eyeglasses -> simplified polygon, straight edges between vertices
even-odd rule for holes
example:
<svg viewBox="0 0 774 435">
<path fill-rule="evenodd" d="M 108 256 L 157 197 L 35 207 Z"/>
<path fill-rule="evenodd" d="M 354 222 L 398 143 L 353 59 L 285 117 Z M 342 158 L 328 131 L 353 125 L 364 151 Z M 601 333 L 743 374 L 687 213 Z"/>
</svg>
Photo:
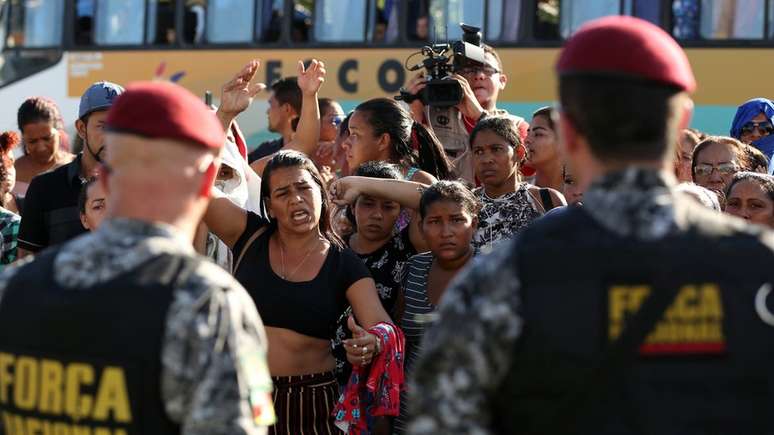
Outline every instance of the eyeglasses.
<svg viewBox="0 0 774 435">
<path fill-rule="evenodd" d="M 738 171 L 738 169 L 735 163 L 727 163 L 722 163 L 716 166 L 709 164 L 696 164 L 694 171 L 697 176 L 707 176 L 711 175 L 712 171 L 716 170 L 722 175 L 731 175 Z"/>
<path fill-rule="evenodd" d="M 752 121 L 745 124 L 741 127 L 741 134 L 752 134 L 756 129 L 764 135 L 768 135 L 774 133 L 774 125 L 772 125 L 770 121 L 752 122 Z"/>
<path fill-rule="evenodd" d="M 500 71 L 494 68 L 486 66 L 481 67 L 465 67 L 458 70 L 461 75 L 470 77 L 471 76 L 476 76 L 482 73 L 486 76 L 490 77 L 495 74 L 500 73 Z"/>
</svg>

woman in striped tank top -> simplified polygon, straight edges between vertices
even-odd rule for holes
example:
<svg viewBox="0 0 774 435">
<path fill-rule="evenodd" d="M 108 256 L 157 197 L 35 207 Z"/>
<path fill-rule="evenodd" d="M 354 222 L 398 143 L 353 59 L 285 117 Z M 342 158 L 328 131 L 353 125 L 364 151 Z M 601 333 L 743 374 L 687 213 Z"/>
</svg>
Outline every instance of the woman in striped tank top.
<svg viewBox="0 0 774 435">
<path fill-rule="evenodd" d="M 436 309 L 449 283 L 456 275 L 472 258 L 474 250 L 471 243 L 477 227 L 477 217 L 480 205 L 473 193 L 459 182 L 439 181 L 422 193 L 419 210 L 421 221 L 421 231 L 431 251 L 413 256 L 404 269 L 403 288 L 404 307 L 402 313 L 400 324 L 406 339 L 406 350 L 404 370 L 408 379 L 411 375 L 413 366 L 421 347 L 421 341 L 426 329 L 433 323 Z M 401 413 L 395 422 L 394 433 L 400 434 L 404 432 L 406 405 L 406 395 L 404 390 L 401 399 Z"/>
</svg>

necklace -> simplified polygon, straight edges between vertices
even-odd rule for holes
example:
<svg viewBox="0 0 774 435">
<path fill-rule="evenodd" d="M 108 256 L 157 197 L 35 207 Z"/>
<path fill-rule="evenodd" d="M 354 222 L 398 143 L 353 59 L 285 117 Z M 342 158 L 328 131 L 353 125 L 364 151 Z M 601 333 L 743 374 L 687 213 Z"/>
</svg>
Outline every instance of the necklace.
<svg viewBox="0 0 774 435">
<path fill-rule="evenodd" d="M 285 265 L 284 254 L 284 250 L 283 243 L 277 238 L 278 243 L 280 248 L 281 258 L 281 267 L 282 269 L 281 278 L 285 280 L 289 280 L 297 272 L 310 256 L 312 252 L 317 245 L 316 243 L 310 248 L 302 260 L 290 274 L 286 274 Z"/>
</svg>

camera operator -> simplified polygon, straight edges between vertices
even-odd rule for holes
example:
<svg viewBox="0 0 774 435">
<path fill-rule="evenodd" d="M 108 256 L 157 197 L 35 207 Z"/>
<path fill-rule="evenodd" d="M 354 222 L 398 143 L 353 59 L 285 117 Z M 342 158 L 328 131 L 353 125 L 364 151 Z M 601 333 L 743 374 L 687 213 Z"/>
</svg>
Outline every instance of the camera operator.
<svg viewBox="0 0 774 435">
<path fill-rule="evenodd" d="M 450 75 L 449 79 L 456 80 L 460 83 L 463 95 L 462 101 L 456 106 L 449 108 L 425 106 L 420 99 L 416 99 L 409 104 L 412 115 L 417 122 L 431 126 L 450 158 L 455 159 L 454 164 L 459 176 L 475 184 L 472 166 L 469 158 L 468 147 L 469 133 L 483 116 L 508 114 L 505 110 L 497 109 L 496 104 L 499 93 L 506 87 L 507 76 L 502 70 L 502 64 L 496 51 L 490 46 L 482 44 L 485 53 L 486 65 L 464 66 L 455 73 Z M 426 86 L 427 74 L 423 71 L 408 82 L 407 89 L 411 94 L 418 95 Z M 516 117 L 521 139 L 526 138 L 528 125 L 521 117 Z"/>
</svg>

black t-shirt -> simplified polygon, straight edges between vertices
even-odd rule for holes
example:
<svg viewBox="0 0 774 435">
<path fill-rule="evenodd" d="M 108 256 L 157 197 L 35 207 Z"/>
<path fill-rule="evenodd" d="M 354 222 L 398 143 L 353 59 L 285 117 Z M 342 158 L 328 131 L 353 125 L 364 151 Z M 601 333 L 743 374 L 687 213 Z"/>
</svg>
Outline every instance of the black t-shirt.
<svg viewBox="0 0 774 435">
<path fill-rule="evenodd" d="M 357 254 L 369 270 L 375 282 L 378 295 L 386 312 L 392 316 L 398 294 L 401 288 L 401 277 L 404 266 L 410 257 L 417 253 L 410 239 L 408 226 L 394 236 L 380 248 L 370 253 L 364 254 Z"/>
<path fill-rule="evenodd" d="M 280 138 L 273 140 L 266 141 L 258 145 L 258 147 L 254 150 L 248 154 L 248 162 L 252 163 L 257 160 L 281 150 L 284 144 L 283 138 L 281 136 Z"/>
<path fill-rule="evenodd" d="M 38 175 L 31 180 L 25 197 L 20 228 L 18 238 L 18 246 L 28 251 L 37 252 L 49 246 L 60 244 L 86 232 L 80 220 L 80 215 L 78 207 L 78 199 L 83 181 L 80 176 L 81 154 L 73 161 L 52 171 Z"/>
<path fill-rule="evenodd" d="M 409 259 L 417 253 L 410 239 L 409 227 L 405 227 L 401 232 L 394 236 L 378 249 L 370 253 L 364 254 L 357 254 L 369 270 L 374 280 L 379 298 L 386 312 L 393 318 L 398 295 L 402 288 L 401 282 L 404 268 Z M 333 344 L 334 348 L 333 354 L 337 361 L 336 373 L 340 383 L 346 383 L 350 372 L 346 358 L 346 353 L 342 345 L 343 340 L 353 337 L 352 336 L 347 324 L 348 317 L 351 313 L 352 308 L 348 307 L 339 318 Z"/>
<path fill-rule="evenodd" d="M 274 230 L 269 228 L 248 247 L 238 269 L 234 273 L 235 278 L 244 286 L 252 297 L 265 326 L 284 328 L 309 336 L 329 340 L 333 338 L 338 318 L 347 305 L 346 292 L 352 284 L 364 278 L 370 277 L 368 270 L 351 250 L 331 244 L 324 262 L 316 277 L 310 281 L 300 282 L 286 281 L 273 272 L 269 260 L 269 239 Z M 238 257 L 244 248 L 247 241 L 255 232 L 269 223 L 266 219 L 252 212 L 248 212 L 246 229 L 234 246 L 234 255 Z"/>
</svg>

